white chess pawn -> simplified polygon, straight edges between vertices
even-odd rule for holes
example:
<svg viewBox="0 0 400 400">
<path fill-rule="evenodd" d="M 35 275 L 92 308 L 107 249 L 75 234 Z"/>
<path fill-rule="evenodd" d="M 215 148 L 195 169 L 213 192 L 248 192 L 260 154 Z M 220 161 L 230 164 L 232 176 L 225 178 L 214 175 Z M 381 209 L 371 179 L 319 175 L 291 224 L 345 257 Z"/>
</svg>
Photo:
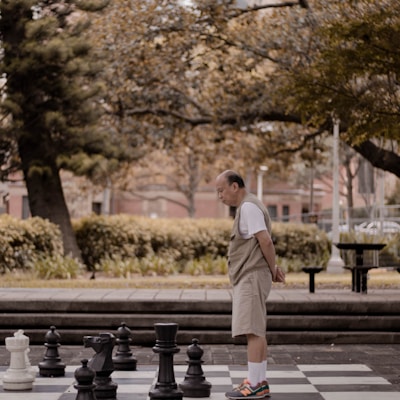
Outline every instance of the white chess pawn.
<svg viewBox="0 0 400 400">
<path fill-rule="evenodd" d="M 29 346 L 29 337 L 25 336 L 22 330 L 20 330 L 14 333 L 14 337 L 5 338 L 6 349 L 10 352 L 10 366 L 5 373 L 3 377 L 3 390 L 12 390 L 16 391 L 21 390 L 31 390 L 33 387 L 33 383 L 34 379 L 27 367 L 26 362 L 26 353 Z"/>
</svg>

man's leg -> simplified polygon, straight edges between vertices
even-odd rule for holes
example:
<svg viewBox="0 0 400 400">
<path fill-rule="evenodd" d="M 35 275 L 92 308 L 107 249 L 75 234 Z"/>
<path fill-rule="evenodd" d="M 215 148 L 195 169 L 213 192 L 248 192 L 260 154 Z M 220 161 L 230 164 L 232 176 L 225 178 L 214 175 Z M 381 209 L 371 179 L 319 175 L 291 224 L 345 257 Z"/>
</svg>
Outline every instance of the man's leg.
<svg viewBox="0 0 400 400">
<path fill-rule="evenodd" d="M 260 363 L 266 359 L 267 355 L 267 342 L 266 337 L 258 336 L 251 334 L 247 334 L 247 354 L 249 362 Z"/>
<path fill-rule="evenodd" d="M 253 334 L 247 334 L 247 342 L 248 372 L 248 380 L 252 386 L 254 386 L 265 380 L 266 363 L 267 353 L 267 342 L 266 338 L 261 336 L 257 336 Z"/>
</svg>

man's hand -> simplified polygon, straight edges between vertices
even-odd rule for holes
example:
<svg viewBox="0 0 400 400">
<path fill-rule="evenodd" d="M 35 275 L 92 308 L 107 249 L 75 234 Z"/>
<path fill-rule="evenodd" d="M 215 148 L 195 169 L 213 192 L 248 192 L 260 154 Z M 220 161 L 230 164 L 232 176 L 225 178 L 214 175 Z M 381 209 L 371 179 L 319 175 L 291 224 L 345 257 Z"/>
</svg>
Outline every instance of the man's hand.
<svg viewBox="0 0 400 400">
<path fill-rule="evenodd" d="M 285 283 L 285 273 L 280 267 L 276 267 L 276 270 L 275 279 L 272 281 L 276 282 Z"/>
</svg>

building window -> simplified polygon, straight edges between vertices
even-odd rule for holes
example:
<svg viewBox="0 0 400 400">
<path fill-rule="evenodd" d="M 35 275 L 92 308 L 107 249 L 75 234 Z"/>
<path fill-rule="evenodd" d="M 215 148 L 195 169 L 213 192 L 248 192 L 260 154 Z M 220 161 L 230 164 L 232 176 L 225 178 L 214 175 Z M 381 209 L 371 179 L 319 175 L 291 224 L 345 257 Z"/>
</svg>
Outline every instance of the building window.
<svg viewBox="0 0 400 400">
<path fill-rule="evenodd" d="M 308 215 L 309 211 L 308 206 L 303 206 L 302 209 L 302 218 L 301 218 L 303 223 L 308 223 L 308 219 L 309 217 Z"/>
<path fill-rule="evenodd" d="M 102 203 L 100 202 L 92 202 L 92 212 L 96 214 L 97 215 L 101 215 Z"/>
<path fill-rule="evenodd" d="M 290 206 L 288 205 L 283 205 L 282 208 L 282 221 L 285 222 L 289 222 L 290 208 Z"/>
<path fill-rule="evenodd" d="M 151 218 L 158 218 L 162 216 L 162 199 L 155 199 L 157 200 L 152 200 L 148 202 L 147 216 Z"/>
<path fill-rule="evenodd" d="M 22 219 L 28 219 L 30 216 L 30 212 L 29 201 L 28 196 L 22 196 Z"/>
<path fill-rule="evenodd" d="M 277 216 L 277 206 L 275 205 L 268 205 L 267 207 L 269 214 L 271 218 L 271 219 L 276 220 Z"/>
</svg>

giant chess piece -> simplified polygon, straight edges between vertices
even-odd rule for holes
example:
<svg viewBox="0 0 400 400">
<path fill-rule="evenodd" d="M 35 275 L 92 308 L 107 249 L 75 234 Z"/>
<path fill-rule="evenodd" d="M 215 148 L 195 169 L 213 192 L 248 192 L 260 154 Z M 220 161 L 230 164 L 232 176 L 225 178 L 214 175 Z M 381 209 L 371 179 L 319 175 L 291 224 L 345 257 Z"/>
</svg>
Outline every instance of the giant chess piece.
<svg viewBox="0 0 400 400">
<path fill-rule="evenodd" d="M 183 392 L 178 387 L 177 383 L 175 382 L 173 358 L 174 354 L 180 351 L 176 344 L 176 337 L 178 328 L 178 324 L 174 323 L 155 323 L 156 343 L 152 351 L 159 354 L 159 369 L 157 382 L 151 389 L 149 393 L 150 399 L 155 399 L 182 400 L 183 396 Z"/>
<path fill-rule="evenodd" d="M 188 346 L 187 354 L 188 358 L 186 362 L 188 363 L 188 369 L 183 382 L 179 386 L 183 391 L 184 397 L 194 397 L 198 398 L 205 397 L 210 397 L 212 384 L 205 379 L 202 367 L 202 357 L 204 352 L 202 348 L 198 345 L 198 339 L 192 339 L 192 345 Z"/>
<path fill-rule="evenodd" d="M 88 360 L 86 359 L 81 360 L 82 367 L 76 369 L 74 375 L 76 380 L 76 384 L 74 384 L 74 388 L 76 388 L 78 392 L 75 400 L 97 400 L 95 395 L 94 390 L 96 386 L 93 382 L 96 375 L 96 373 L 92 368 L 88 367 Z"/>
<path fill-rule="evenodd" d="M 34 378 L 28 369 L 26 363 L 26 352 L 29 346 L 29 337 L 25 336 L 22 330 L 18 330 L 13 337 L 9 337 L 5 338 L 6 349 L 10 352 L 10 366 L 5 373 L 3 377 L 3 389 L 16 391 L 23 390 L 32 390 Z"/>
<path fill-rule="evenodd" d="M 118 348 L 113 360 L 115 370 L 128 371 L 136 371 L 137 361 L 133 355 L 130 349 L 130 344 L 132 341 L 131 335 L 131 330 L 127 327 L 125 322 L 122 322 L 120 326 L 117 331 L 117 340 Z"/>
<path fill-rule="evenodd" d="M 61 336 L 56 330 L 56 326 L 50 326 L 50 330 L 46 333 L 45 338 L 46 342 L 45 343 L 46 351 L 43 360 L 38 364 L 39 368 L 39 375 L 47 377 L 59 377 L 65 375 L 65 364 L 61 360 L 59 353 L 60 342 Z"/>
<path fill-rule="evenodd" d="M 103 399 L 112 400 L 116 399 L 116 393 L 118 385 L 114 382 L 112 380 L 110 376 L 114 371 L 114 367 L 112 359 L 112 354 L 115 343 L 115 336 L 110 333 L 100 333 L 99 336 L 85 336 L 83 339 L 85 347 L 92 347 L 96 353 L 89 361 L 88 366 L 94 370 L 96 374 L 94 381 L 96 385 L 94 391 L 97 399 Z"/>
</svg>

